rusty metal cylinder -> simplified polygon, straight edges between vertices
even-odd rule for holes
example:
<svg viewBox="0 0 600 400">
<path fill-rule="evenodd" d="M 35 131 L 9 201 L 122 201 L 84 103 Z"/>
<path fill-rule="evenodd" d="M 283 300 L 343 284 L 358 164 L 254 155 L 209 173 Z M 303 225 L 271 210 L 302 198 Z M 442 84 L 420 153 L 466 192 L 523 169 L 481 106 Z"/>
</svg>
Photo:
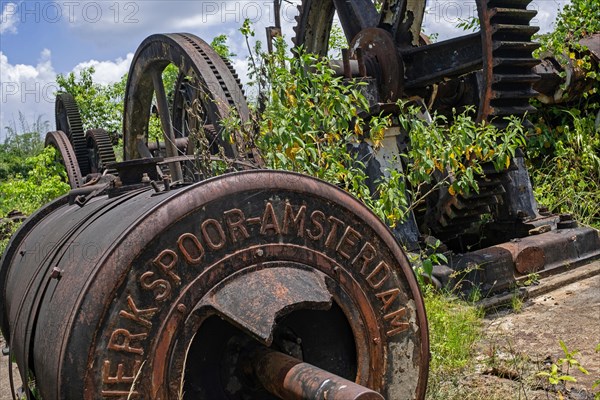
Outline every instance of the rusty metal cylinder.
<svg viewBox="0 0 600 400">
<path fill-rule="evenodd" d="M 252 360 L 254 367 L 254 371 L 258 379 L 269 392 L 284 400 L 384 400 L 381 394 L 311 365 L 279 352 L 263 348 L 255 351 Z"/>
<path fill-rule="evenodd" d="M 223 400 L 276 398 L 246 382 L 240 371 L 240 350 L 248 340 L 293 355 L 309 364 L 377 392 L 387 399 L 424 398 L 429 357 L 426 316 L 415 276 L 403 252 L 387 227 L 358 201 L 334 186 L 299 174 L 271 171 L 252 171 L 225 175 L 192 185 L 156 191 L 150 184 L 116 187 L 89 199 L 84 205 L 70 204 L 68 195 L 48 204 L 26 220 L 9 243 L 0 265 L 0 326 L 25 383 L 33 378 L 43 399 L 168 399 L 193 398 Z"/>
</svg>

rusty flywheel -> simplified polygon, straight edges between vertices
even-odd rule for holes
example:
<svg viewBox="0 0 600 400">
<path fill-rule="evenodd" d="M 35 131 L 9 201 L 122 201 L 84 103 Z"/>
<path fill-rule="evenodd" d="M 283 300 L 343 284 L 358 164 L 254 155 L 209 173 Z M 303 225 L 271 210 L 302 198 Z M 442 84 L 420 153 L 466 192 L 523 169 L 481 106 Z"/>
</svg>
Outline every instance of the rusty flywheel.
<svg viewBox="0 0 600 400">
<path fill-rule="evenodd" d="M 140 45 L 132 63 L 126 89 L 124 131 L 124 159 L 129 160 L 139 157 L 155 156 L 151 149 L 164 147 L 164 157 L 180 161 L 186 157 L 192 161 L 183 164 L 183 168 L 176 162 L 169 163 L 170 173 L 175 181 L 185 180 L 209 177 L 215 174 L 213 162 L 218 159 L 234 164 L 238 162 L 244 163 L 250 157 L 246 152 L 246 142 L 240 133 L 234 133 L 232 138 L 223 135 L 223 120 L 227 118 L 239 118 L 243 126 L 249 119 L 248 106 L 238 78 L 234 74 L 230 65 L 225 61 L 203 40 L 191 34 L 178 33 L 150 36 Z M 148 135 L 152 109 L 157 111 L 163 134 L 162 143 L 157 146 Z M 178 78 L 174 87 L 165 89 L 161 73 L 170 63 L 178 69 Z M 153 97 L 157 102 L 153 108 Z"/>
</svg>

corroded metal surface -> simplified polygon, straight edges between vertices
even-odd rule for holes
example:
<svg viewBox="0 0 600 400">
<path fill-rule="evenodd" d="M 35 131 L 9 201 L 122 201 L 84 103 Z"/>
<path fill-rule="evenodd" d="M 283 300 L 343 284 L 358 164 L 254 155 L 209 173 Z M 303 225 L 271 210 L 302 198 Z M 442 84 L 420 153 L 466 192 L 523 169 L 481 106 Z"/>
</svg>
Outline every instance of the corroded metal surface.
<svg viewBox="0 0 600 400">
<path fill-rule="evenodd" d="M 108 132 L 103 129 L 89 129 L 85 134 L 90 170 L 91 173 L 103 173 L 106 169 L 110 173 L 115 173 L 114 169 L 109 169 L 108 164 L 111 163 L 116 162 L 116 156 L 113 148 L 112 141 Z"/>
<path fill-rule="evenodd" d="M 257 381 L 248 383 L 240 366 L 246 343 L 259 341 L 329 373 L 380 393 L 385 399 L 422 398 L 425 391 L 429 355 L 425 310 L 411 266 L 388 229 L 358 201 L 329 184 L 291 173 L 262 171 L 227 175 L 187 187 L 162 192 L 146 189 L 133 190 L 111 197 L 100 195 L 92 198 L 82 207 L 58 201 L 32 218 L 10 244 L 0 269 L 2 330 L 25 379 L 31 370 L 44 399 L 105 398 L 176 399 L 181 389 L 187 398 L 235 399 L 271 397 L 256 394 Z"/>
<path fill-rule="evenodd" d="M 453 109 L 471 105 L 477 105 L 478 120 L 490 122 L 499 127 L 505 127 L 507 123 L 503 118 L 510 115 L 521 117 L 536 110 L 528 102 L 536 94 L 531 85 L 540 78 L 531 70 L 539 61 L 531 56 L 538 45 L 531 40 L 538 28 L 529 24 L 537 12 L 526 8 L 531 0 L 476 0 L 480 28 L 478 32 L 434 43 L 418 39 L 426 1 L 384 1 L 378 9 L 375 2 L 367 0 L 338 1 L 334 0 L 317 1 L 304 0 L 299 8 L 294 42 L 306 51 L 326 55 L 333 18 L 336 12 L 349 44 L 350 53 L 337 68 L 345 76 L 356 76 L 356 69 L 362 79 L 376 79 L 375 94 L 368 93 L 373 114 L 377 114 L 399 99 L 410 99 L 425 109 L 425 104 L 430 105 L 428 110 L 451 114 Z M 411 248 L 417 247 L 414 238 L 428 231 L 458 251 L 464 251 L 478 242 L 477 234 L 481 227 L 483 217 L 490 216 L 506 225 L 506 221 L 518 221 L 522 213 L 529 218 L 536 218 L 536 206 L 527 171 L 521 154 L 517 154 L 510 171 L 486 171 L 486 177 L 476 177 L 483 189 L 480 193 L 455 197 L 442 187 L 428 199 L 428 207 L 422 214 L 409 217 L 410 225 L 399 230 L 400 239 Z M 370 148 L 360 150 L 370 172 L 385 169 L 401 169 L 401 150 L 395 155 L 396 161 L 381 163 L 377 154 L 379 150 Z M 370 178 L 375 183 L 382 175 L 377 173 Z M 416 229 L 415 218 L 421 227 Z M 396 108 L 392 113 L 403 112 Z M 404 143 L 405 150 L 411 143 Z"/>
<path fill-rule="evenodd" d="M 300 4 L 294 41 L 297 46 L 303 45 L 305 51 L 322 55 L 326 55 L 333 18 L 336 12 L 351 49 L 358 47 L 365 53 L 375 53 L 376 43 L 372 38 L 377 38 L 380 44 L 374 66 L 369 67 L 369 76 L 384 77 L 382 101 L 390 100 L 390 93 L 400 96 L 400 88 L 405 87 L 402 97 L 423 96 L 428 86 L 445 82 L 470 73 L 478 72 L 478 79 L 470 84 L 478 86 L 475 98 L 469 98 L 466 104 L 479 104 L 479 120 L 490 120 L 498 117 L 498 123 L 502 124 L 501 118 L 508 115 L 523 115 L 534 110 L 528 103 L 528 99 L 536 95 L 531 86 L 539 77 L 532 73 L 532 67 L 539 62 L 530 55 L 539 46 L 530 39 L 539 28 L 528 25 L 538 11 L 526 9 L 531 0 L 478 0 L 476 4 L 481 28 L 479 32 L 435 43 L 426 43 L 419 38 L 426 1 L 385 1 L 378 10 L 375 3 L 368 0 L 341 1 L 333 0 L 319 1 L 305 0 Z M 438 95 L 446 94 L 449 99 L 457 94 L 442 91 Z M 374 35 L 377 29 L 385 31 L 390 37 L 380 34 Z M 392 102 L 399 97 L 391 96 Z"/>
<path fill-rule="evenodd" d="M 69 93 L 58 93 L 55 102 L 55 108 L 56 130 L 64 132 L 68 138 L 73 147 L 74 151 L 80 170 L 80 174 L 85 177 L 90 172 L 84 128 L 78 106 L 73 96 Z"/>
<path fill-rule="evenodd" d="M 124 159 L 129 160 L 149 155 L 139 149 L 140 145 L 148 146 L 148 124 L 151 117 L 153 98 L 156 98 L 156 111 L 164 133 L 163 147 L 168 158 L 184 155 L 197 155 L 197 164 L 186 166 L 193 171 L 188 173 L 175 161 L 168 166 L 174 181 L 186 180 L 192 182 L 194 173 L 198 173 L 205 178 L 212 176 L 210 156 L 222 154 L 228 158 L 239 159 L 252 158 L 253 154 L 245 154 L 244 140 L 238 133 L 234 133 L 232 138 L 224 137 L 222 120 L 235 115 L 244 125 L 249 119 L 249 109 L 237 76 L 233 71 L 230 64 L 225 61 L 202 39 L 187 33 L 151 35 L 139 47 L 132 62 L 127 82 L 124 111 Z M 170 63 L 178 69 L 178 78 L 174 88 L 165 88 L 162 79 L 162 72 Z M 185 150 L 177 147 L 177 139 L 189 138 Z M 174 93 L 172 102 L 166 97 L 169 92 Z"/>
<path fill-rule="evenodd" d="M 45 141 L 45 146 L 51 146 L 55 147 L 61 159 L 67 173 L 68 180 L 70 185 L 73 189 L 81 187 L 83 184 L 83 179 L 81 175 L 79 163 L 74 149 L 66 134 L 61 130 L 47 133 Z"/>
<path fill-rule="evenodd" d="M 381 394 L 337 376 L 281 353 L 266 349 L 259 349 L 251 357 L 251 366 L 260 381 L 268 391 L 282 399 L 296 400 L 309 399 L 320 400 L 385 400 Z"/>
<path fill-rule="evenodd" d="M 567 52 L 573 52 L 575 57 L 566 54 L 553 54 L 549 52 L 545 52 L 540 55 L 541 63 L 535 67 L 535 72 L 543 78 L 535 84 L 534 89 L 538 92 L 537 99 L 546 104 L 559 104 L 579 101 L 582 93 L 592 90 L 596 84 L 595 79 L 588 76 L 588 71 L 597 71 L 600 67 L 600 33 L 594 33 L 579 40 L 576 46 Z M 579 64 L 578 57 L 589 56 L 590 67 L 585 69 Z"/>
</svg>

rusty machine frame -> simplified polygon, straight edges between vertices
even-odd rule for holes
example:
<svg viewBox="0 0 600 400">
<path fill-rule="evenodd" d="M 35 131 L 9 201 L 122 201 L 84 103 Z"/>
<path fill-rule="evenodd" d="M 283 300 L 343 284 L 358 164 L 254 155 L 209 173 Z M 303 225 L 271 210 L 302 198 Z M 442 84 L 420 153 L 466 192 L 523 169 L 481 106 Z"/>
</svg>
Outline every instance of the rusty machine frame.
<svg viewBox="0 0 600 400">
<path fill-rule="evenodd" d="M 450 256 L 449 266 L 434 271 L 434 282 L 449 285 L 457 271 L 472 271 L 461 279 L 488 291 L 501 291 L 529 272 L 546 273 L 600 254 L 599 233 L 567 218 L 538 211 L 521 152 L 505 172 L 490 171 L 479 179 L 480 193 L 462 197 L 440 190 L 429 202 L 426 211 L 413 213 L 407 222 L 392 232 L 357 200 L 331 185 L 299 174 L 262 170 L 261 158 L 241 132 L 223 138 L 223 121 L 233 110 L 243 123 L 251 117 L 236 71 L 203 40 L 189 33 L 150 35 L 138 48 L 130 69 L 126 91 L 123 133 L 124 161 L 116 164 L 110 134 L 100 128 L 84 131 L 76 104 L 70 94 L 59 94 L 56 103 L 57 131 L 48 133 L 46 143 L 59 149 L 73 190 L 27 218 L 9 244 L 0 265 L 0 328 L 9 345 L 4 351 L 17 361 L 23 382 L 34 382 L 44 399 L 288 399 L 424 399 L 426 388 L 429 354 L 427 320 L 417 280 L 403 249 L 417 250 L 430 235 L 442 240 Z M 481 31 L 434 44 L 421 34 L 425 0 L 383 0 L 377 8 L 370 0 L 304 0 L 299 8 L 294 42 L 309 52 L 325 55 L 335 14 L 350 45 L 334 66 L 343 76 L 364 78 L 373 112 L 398 113 L 397 99 L 410 99 L 439 112 L 469 104 L 477 105 L 478 119 L 502 127 L 504 116 L 534 112 L 528 102 L 540 77 L 533 69 L 539 62 L 530 55 L 537 45 L 530 40 L 537 29 L 529 24 L 536 12 L 527 9 L 530 0 L 476 0 Z M 390 168 L 402 169 L 364 142 L 355 150 L 365 157 L 371 186 Z M 383 143 L 388 153 L 398 155 L 409 145 L 402 130 L 392 126 Z M 162 72 L 171 63 L 180 71 L 175 88 L 164 88 Z M 164 135 L 161 141 L 148 136 L 151 115 L 157 115 Z M 27 383 L 22 390 L 28 400 L 35 398 Z M 490 223 L 482 224 L 481 215 L 492 215 Z M 227 166 L 215 171 L 215 161 Z M 217 172 L 239 171 L 216 177 Z"/>
</svg>

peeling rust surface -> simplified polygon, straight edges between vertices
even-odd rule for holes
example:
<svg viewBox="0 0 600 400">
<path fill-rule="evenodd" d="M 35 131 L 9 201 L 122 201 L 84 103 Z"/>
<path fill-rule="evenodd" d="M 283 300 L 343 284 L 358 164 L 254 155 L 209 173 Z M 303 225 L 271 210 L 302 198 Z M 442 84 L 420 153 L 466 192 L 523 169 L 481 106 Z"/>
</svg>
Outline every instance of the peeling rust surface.
<svg viewBox="0 0 600 400">
<path fill-rule="evenodd" d="M 386 399 L 401 391 L 414 398 L 425 388 L 429 355 L 426 319 L 422 300 L 412 269 L 390 231 L 363 205 L 335 187 L 317 180 L 290 173 L 263 171 L 227 175 L 156 196 L 152 190 L 139 189 L 111 197 L 95 196 L 83 207 L 61 203 L 41 215 L 33 227 L 25 222 L 29 233 L 12 242 L 0 271 L 3 278 L 3 325 L 19 366 L 32 370 L 44 399 L 81 398 L 136 398 L 175 399 L 181 389 L 189 396 L 221 399 L 272 398 L 253 391 L 264 386 L 244 370 L 248 345 L 262 343 L 305 364 L 300 380 L 321 376 L 354 382 L 368 392 L 367 399 L 375 391 Z M 35 243 L 50 243 L 38 250 Z"/>
</svg>

